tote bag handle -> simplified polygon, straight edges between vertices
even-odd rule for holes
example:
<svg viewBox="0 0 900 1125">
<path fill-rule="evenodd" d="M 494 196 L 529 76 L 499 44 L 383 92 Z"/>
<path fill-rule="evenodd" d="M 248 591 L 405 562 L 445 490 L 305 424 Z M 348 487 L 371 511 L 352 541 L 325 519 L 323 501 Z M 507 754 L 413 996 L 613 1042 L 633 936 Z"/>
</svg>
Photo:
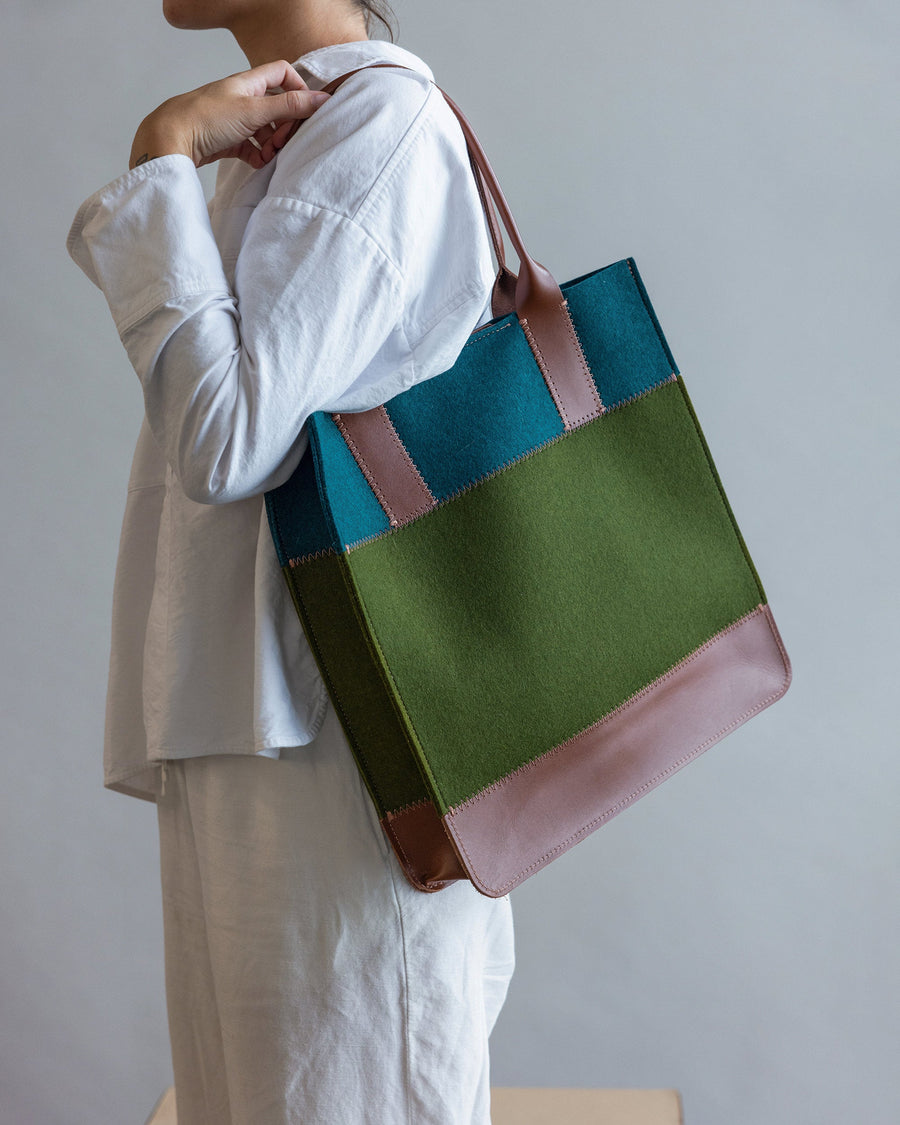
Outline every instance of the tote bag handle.
<svg viewBox="0 0 900 1125">
<path fill-rule="evenodd" d="M 491 304 L 495 316 L 514 311 L 567 432 L 601 415 L 604 409 L 596 385 L 579 342 L 563 294 L 551 273 L 528 253 L 487 156 L 466 117 L 452 99 L 437 86 L 461 126 L 499 267 Z M 434 507 L 435 502 L 397 434 L 383 406 L 355 414 L 345 413 L 335 419 L 393 526 L 398 526 Z M 503 244 L 494 205 L 519 259 L 518 277 L 506 266 Z M 358 71 L 377 68 L 412 69 L 394 64 L 381 63 L 355 69 L 331 81 L 322 88 L 331 94 Z"/>
</svg>

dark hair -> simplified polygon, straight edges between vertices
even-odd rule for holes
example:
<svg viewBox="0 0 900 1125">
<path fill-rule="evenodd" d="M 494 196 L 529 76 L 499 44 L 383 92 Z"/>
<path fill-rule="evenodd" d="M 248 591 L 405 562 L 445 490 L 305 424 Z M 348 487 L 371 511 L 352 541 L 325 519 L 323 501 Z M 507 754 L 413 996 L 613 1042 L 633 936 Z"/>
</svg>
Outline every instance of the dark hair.
<svg viewBox="0 0 900 1125">
<path fill-rule="evenodd" d="M 394 27 L 391 21 L 396 18 L 387 0 L 354 0 L 356 6 L 364 12 L 367 30 L 371 30 L 371 22 L 373 18 L 381 22 L 387 30 L 391 42 L 394 42 Z"/>
</svg>

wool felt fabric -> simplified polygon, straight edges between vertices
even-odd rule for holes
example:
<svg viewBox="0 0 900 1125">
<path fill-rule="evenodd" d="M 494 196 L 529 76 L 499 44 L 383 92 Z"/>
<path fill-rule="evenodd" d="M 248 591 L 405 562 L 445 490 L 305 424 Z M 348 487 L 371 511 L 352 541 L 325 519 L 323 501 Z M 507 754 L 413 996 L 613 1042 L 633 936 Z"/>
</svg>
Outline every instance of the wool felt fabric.
<svg viewBox="0 0 900 1125">
<path fill-rule="evenodd" d="M 707 444 L 634 262 L 630 258 L 562 286 L 573 324 L 605 410 L 600 416 L 567 432 L 515 313 L 474 333 L 451 370 L 386 402 L 386 416 L 438 505 L 425 514 L 393 528 L 334 417 L 318 413 L 310 420 L 310 456 L 288 483 L 267 497 L 269 518 L 287 582 L 381 818 L 430 803 L 445 818 L 601 721 L 767 602 L 715 469 Z"/>
<path fill-rule="evenodd" d="M 388 402 L 387 413 L 434 497 L 442 501 L 563 434 L 563 423 L 514 313 L 473 333 L 451 370 L 412 388 Z M 576 328 L 600 395 L 607 408 L 615 407 L 669 380 L 678 371 L 656 321 L 633 260 L 629 258 L 562 286 Z M 278 524 L 275 542 L 281 566 L 322 550 L 338 550 L 389 530 L 389 522 L 330 414 L 317 411 L 308 422 L 313 465 L 301 463 L 294 478 L 269 494 L 269 517 Z M 313 484 L 329 493 L 324 510 L 329 526 L 317 520 Z"/>
</svg>

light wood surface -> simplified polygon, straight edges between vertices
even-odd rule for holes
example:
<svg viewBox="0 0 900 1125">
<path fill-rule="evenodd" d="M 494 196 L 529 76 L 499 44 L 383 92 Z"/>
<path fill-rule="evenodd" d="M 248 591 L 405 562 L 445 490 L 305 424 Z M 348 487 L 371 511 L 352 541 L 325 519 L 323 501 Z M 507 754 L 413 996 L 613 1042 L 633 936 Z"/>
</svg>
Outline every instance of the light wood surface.
<svg viewBox="0 0 900 1125">
<path fill-rule="evenodd" d="M 492 1125 L 683 1125 L 679 1094 L 674 1090 L 602 1090 L 523 1088 L 493 1088 L 492 1093 Z M 145 1125 L 177 1125 L 174 1089 L 170 1087 L 159 1100 Z"/>
<path fill-rule="evenodd" d="M 492 1093 L 492 1125 L 683 1125 L 680 1098 L 676 1090 L 595 1089 L 493 1088 Z"/>
</svg>

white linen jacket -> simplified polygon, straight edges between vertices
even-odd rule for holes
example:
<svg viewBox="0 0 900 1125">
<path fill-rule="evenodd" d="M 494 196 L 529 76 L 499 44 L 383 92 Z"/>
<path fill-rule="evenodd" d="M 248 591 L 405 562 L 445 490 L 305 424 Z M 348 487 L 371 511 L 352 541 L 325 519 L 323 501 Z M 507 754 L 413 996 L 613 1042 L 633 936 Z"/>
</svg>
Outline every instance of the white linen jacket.
<svg viewBox="0 0 900 1125">
<path fill-rule="evenodd" d="M 288 479 L 305 451 L 304 422 L 313 410 L 365 410 L 450 367 L 473 329 L 488 319 L 493 270 L 486 227 L 460 128 L 421 59 L 389 43 L 370 41 L 329 46 L 304 56 L 294 65 L 312 90 L 357 67 L 377 62 L 397 62 L 413 70 L 375 69 L 350 78 L 299 130 L 271 164 L 258 172 L 235 160 L 223 161 L 209 209 L 192 161 L 180 154 L 154 159 L 121 176 L 81 204 L 67 240 L 71 257 L 106 296 L 117 330 L 142 387 L 146 410 L 128 488 L 115 582 L 104 760 L 105 786 L 155 800 L 161 760 L 224 753 L 278 756 L 280 748 L 305 745 L 315 737 L 325 714 L 326 695 L 279 570 L 265 515 L 262 493 Z"/>
</svg>

